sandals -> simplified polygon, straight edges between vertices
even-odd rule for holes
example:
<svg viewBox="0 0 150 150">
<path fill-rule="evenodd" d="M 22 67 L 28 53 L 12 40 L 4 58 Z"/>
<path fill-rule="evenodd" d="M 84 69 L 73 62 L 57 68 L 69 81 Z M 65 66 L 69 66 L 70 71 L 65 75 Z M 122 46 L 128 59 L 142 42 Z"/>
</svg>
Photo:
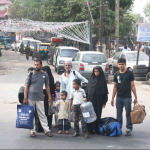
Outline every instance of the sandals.
<svg viewBox="0 0 150 150">
<path fill-rule="evenodd" d="M 30 133 L 30 137 L 35 137 L 35 135 L 36 137 L 35 132 L 31 132 L 33 133 Z"/>
<path fill-rule="evenodd" d="M 48 136 L 48 137 L 52 137 L 54 135 L 50 132 L 48 132 L 44 134 Z"/>
<path fill-rule="evenodd" d="M 85 139 L 89 138 L 89 135 L 88 134 L 85 134 L 84 138 L 87 138 Z"/>
<path fill-rule="evenodd" d="M 75 133 L 71 136 L 74 137 L 80 136 L 80 134 L 79 133 Z"/>
</svg>

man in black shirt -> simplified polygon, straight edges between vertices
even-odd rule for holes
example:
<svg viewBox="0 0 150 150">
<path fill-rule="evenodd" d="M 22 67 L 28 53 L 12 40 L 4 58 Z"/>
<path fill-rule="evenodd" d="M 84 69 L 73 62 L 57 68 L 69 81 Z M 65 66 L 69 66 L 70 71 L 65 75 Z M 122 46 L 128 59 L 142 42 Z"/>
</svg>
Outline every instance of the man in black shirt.
<svg viewBox="0 0 150 150">
<path fill-rule="evenodd" d="M 131 91 L 131 89 L 133 93 L 135 98 L 133 103 L 137 103 L 137 98 L 136 91 L 134 83 L 134 77 L 133 73 L 125 68 L 126 66 L 126 60 L 122 58 L 121 57 L 118 61 L 118 65 L 119 71 L 115 73 L 114 78 L 114 86 L 112 98 L 111 105 L 114 106 L 114 99 L 117 92 L 116 102 L 117 116 L 118 123 L 119 122 L 121 125 L 121 131 L 122 129 L 122 119 L 123 107 L 125 107 L 126 113 L 126 117 L 127 121 L 126 126 L 127 130 L 126 131 L 126 136 L 132 135 L 131 134 L 131 132 L 133 128 L 131 121 L 130 115 L 131 109 L 132 100 Z"/>
</svg>

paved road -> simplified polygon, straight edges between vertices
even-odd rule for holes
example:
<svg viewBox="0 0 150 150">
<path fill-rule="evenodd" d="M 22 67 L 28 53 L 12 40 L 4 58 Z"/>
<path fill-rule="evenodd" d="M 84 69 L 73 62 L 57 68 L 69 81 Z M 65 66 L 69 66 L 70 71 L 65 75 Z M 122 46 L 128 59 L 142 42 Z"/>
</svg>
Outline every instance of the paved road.
<svg viewBox="0 0 150 150">
<path fill-rule="evenodd" d="M 90 135 L 90 139 L 85 139 L 81 136 L 76 138 L 70 137 L 73 132 L 73 127 L 70 131 L 70 135 L 61 134 L 63 135 L 58 135 L 56 129 L 52 128 L 53 134 L 54 132 L 54 137 L 50 138 L 46 137 L 43 133 L 37 133 L 37 138 L 29 138 L 29 130 L 23 129 L 15 129 L 16 115 L 16 107 L 18 103 L 17 94 L 19 87 L 23 85 L 26 77 L 27 73 L 26 71 L 28 67 L 33 66 L 33 61 L 29 60 L 29 61 L 25 60 L 25 56 L 20 56 L 19 53 L 16 53 L 8 51 L 3 51 L 3 55 L 0 59 L 0 149 L 149 149 L 150 147 L 150 141 L 149 143 L 150 135 L 149 125 L 150 121 L 150 108 L 149 110 L 150 104 L 149 100 L 150 94 L 150 87 L 147 85 L 136 85 L 138 95 L 139 103 L 141 104 L 145 104 L 147 113 L 146 117 L 143 124 L 139 125 L 134 125 L 134 130 L 132 136 L 128 137 L 124 137 L 126 120 L 124 116 L 124 120 L 123 135 L 119 137 L 109 137 L 98 135 Z M 108 84 L 109 92 L 109 100 L 106 107 L 103 111 L 102 117 L 109 117 L 107 116 L 116 117 L 116 109 L 110 106 L 111 96 L 112 94 L 113 84 Z M 54 68 L 51 66 L 53 74 L 56 80 L 60 80 L 60 75 L 58 75 L 54 72 Z M 42 63 L 46 66 L 46 61 Z"/>
</svg>

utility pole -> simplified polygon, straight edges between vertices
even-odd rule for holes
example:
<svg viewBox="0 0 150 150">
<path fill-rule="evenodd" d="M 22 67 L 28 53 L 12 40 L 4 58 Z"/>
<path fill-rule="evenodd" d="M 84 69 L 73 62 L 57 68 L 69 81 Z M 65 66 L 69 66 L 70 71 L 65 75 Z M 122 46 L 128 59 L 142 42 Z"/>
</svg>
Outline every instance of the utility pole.
<svg viewBox="0 0 150 150">
<path fill-rule="evenodd" d="M 88 6 L 89 18 L 89 39 L 90 37 L 89 42 L 90 42 L 89 47 L 89 51 L 93 51 L 93 47 L 92 38 L 92 32 L 91 23 L 92 25 L 91 20 L 90 7 L 90 0 L 88 0 L 88 4 L 89 8 Z"/>
<path fill-rule="evenodd" d="M 119 50 L 119 10 L 120 4 L 120 0 L 114 0 L 116 1 L 115 8 L 115 32 L 116 46 L 116 52 L 120 51 Z"/>
<path fill-rule="evenodd" d="M 102 30 L 103 22 L 103 0 L 101 0 L 100 9 L 100 17 L 99 30 L 99 51 L 102 52 L 102 40 L 103 28 Z"/>
</svg>

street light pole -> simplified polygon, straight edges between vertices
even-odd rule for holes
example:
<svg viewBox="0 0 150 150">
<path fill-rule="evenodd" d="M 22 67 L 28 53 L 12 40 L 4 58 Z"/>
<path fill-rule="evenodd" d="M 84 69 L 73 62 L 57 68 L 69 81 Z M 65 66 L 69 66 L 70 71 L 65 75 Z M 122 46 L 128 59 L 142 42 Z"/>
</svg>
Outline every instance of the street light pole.
<svg viewBox="0 0 150 150">
<path fill-rule="evenodd" d="M 103 0 L 101 0 L 100 9 L 100 17 L 99 30 L 99 51 L 102 52 L 102 36 L 103 32 L 102 28 L 103 24 Z"/>
<path fill-rule="evenodd" d="M 119 50 L 119 10 L 120 4 L 120 0 L 114 0 L 116 1 L 115 10 L 115 32 L 116 46 L 116 52 L 120 51 Z"/>
</svg>

